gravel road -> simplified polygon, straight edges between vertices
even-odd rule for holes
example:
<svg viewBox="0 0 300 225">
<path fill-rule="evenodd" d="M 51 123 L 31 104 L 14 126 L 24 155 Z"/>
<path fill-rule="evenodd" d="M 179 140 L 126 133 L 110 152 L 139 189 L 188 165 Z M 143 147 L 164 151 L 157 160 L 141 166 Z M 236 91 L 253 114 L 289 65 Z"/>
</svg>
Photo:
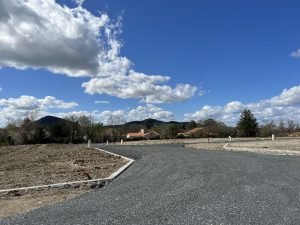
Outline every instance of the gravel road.
<svg viewBox="0 0 300 225">
<path fill-rule="evenodd" d="M 104 149 L 136 159 L 133 165 L 114 181 L 103 188 L 90 192 L 71 200 L 48 207 L 35 210 L 29 213 L 5 220 L 0 220 L 0 224 L 36 224 L 40 225 L 47 224 L 65 225 L 128 224 L 181 224 L 300 224 L 300 156 L 279 156 L 263 155 L 252 153 L 213 151 L 192 151 L 177 145 L 153 145 L 151 146 L 100 146 Z"/>
</svg>

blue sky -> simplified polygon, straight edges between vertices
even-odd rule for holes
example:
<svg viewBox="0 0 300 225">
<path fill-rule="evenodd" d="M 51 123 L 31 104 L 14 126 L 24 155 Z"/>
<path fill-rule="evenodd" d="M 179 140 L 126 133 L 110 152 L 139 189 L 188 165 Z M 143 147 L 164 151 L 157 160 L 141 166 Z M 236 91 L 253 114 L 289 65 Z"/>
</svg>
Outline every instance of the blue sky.
<svg viewBox="0 0 300 225">
<path fill-rule="evenodd" d="M 123 56 L 131 62 L 125 73 L 119 74 L 126 84 L 112 91 L 113 83 L 108 87 L 102 84 L 109 80 L 118 81 L 114 74 L 121 72 L 115 70 L 107 72 L 100 68 L 97 72 L 86 69 L 92 64 L 84 63 L 73 70 L 74 57 L 82 52 L 78 62 L 93 60 L 92 55 L 98 55 L 94 51 L 93 43 L 97 43 L 91 35 L 95 21 L 90 18 L 90 23 L 80 23 L 80 31 L 66 31 L 67 38 L 60 42 L 55 42 L 56 38 L 60 40 L 61 34 L 54 29 L 57 24 L 66 25 L 66 29 L 74 26 L 70 23 L 70 17 L 57 17 L 51 21 L 44 15 L 37 15 L 40 22 L 36 22 L 27 13 L 28 23 L 24 28 L 14 10 L 14 3 L 9 1 L 2 6 L 11 20 L 1 19 L 0 34 L 16 40 L 0 39 L 0 86 L 0 107 L 3 117 L 11 110 L 20 110 L 14 116 L 20 116 L 32 109 L 40 111 L 42 115 L 49 113 L 63 116 L 70 112 L 92 113 L 100 120 L 105 120 L 105 115 L 112 113 L 125 116 L 124 120 L 143 119 L 149 116 L 164 120 L 174 119 L 182 120 L 214 118 L 234 125 L 242 108 L 251 108 L 260 121 L 270 120 L 291 119 L 299 121 L 300 87 L 299 80 L 300 60 L 299 43 L 300 1 L 223 1 L 219 0 L 195 1 L 177 1 L 157 0 L 149 1 L 127 0 L 122 1 L 112 0 L 85 0 L 80 7 L 85 13 L 89 13 L 96 18 L 106 15 L 111 19 L 104 27 L 118 33 L 110 37 L 105 37 L 101 34 L 95 36 L 105 48 L 99 47 L 99 52 L 103 51 L 108 55 L 108 50 L 114 47 L 109 40 L 119 44 L 117 53 L 108 61 L 118 63 Z M 20 102 L 20 96 L 33 96 L 37 101 L 49 96 L 66 103 L 75 102 L 72 106 L 45 104 L 41 106 L 37 103 L 26 108 Z M 44 4 L 58 14 L 64 13 L 61 6 L 65 5 L 65 10 L 79 7 L 75 1 L 62 0 L 58 1 L 46 0 Z M 28 4 L 21 1 L 28 11 L 41 12 L 39 0 L 30 0 Z M 152 86 L 156 93 L 145 94 L 143 90 L 127 91 L 131 88 L 138 87 L 140 82 Z M 50 27 L 53 38 L 46 43 L 42 41 L 43 26 L 44 21 Z M 146 76 L 137 81 L 136 75 L 128 80 L 129 69 Z M 150 75 L 160 75 L 158 83 L 146 83 Z M 84 36 L 76 40 L 68 34 L 80 34 L 87 32 L 89 39 Z M 5 26 L 20 29 L 13 35 L 6 32 Z M 38 48 L 49 62 L 44 62 L 38 54 L 33 54 Z M 89 84 L 90 91 L 81 85 L 95 78 L 95 82 Z M 75 50 L 61 48 L 71 42 Z M 95 101 L 108 101 L 110 104 L 95 104 Z M 75 13 L 67 11 L 68 16 L 76 18 Z M 16 35 L 23 35 L 25 31 L 28 36 L 17 39 Z M 190 85 L 179 89 L 175 88 L 179 84 Z M 86 42 L 90 43 L 87 48 L 80 49 Z M 21 47 L 22 56 L 18 53 L 19 49 L 12 46 Z M 65 56 L 58 60 L 54 60 L 60 55 Z M 168 90 L 160 87 L 167 84 Z M 122 23 L 117 21 L 121 15 Z M 83 31 L 83 27 L 87 27 L 88 31 Z M 165 75 L 171 78 L 165 81 Z M 103 80 L 103 73 L 108 79 Z M 30 59 L 25 58 L 27 53 Z M 18 108 L 17 103 L 23 106 Z"/>
</svg>

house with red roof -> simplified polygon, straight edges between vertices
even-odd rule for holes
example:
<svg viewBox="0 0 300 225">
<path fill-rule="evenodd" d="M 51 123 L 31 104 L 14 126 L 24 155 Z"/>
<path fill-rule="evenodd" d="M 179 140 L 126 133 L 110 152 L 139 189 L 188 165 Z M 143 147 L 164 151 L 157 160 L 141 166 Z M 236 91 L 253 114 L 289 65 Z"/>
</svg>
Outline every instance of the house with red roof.
<svg viewBox="0 0 300 225">
<path fill-rule="evenodd" d="M 138 132 L 128 133 L 126 136 L 127 139 L 155 139 L 159 138 L 159 134 L 157 132 L 153 131 L 149 131 L 145 133 L 144 129 L 142 129 Z"/>
</svg>

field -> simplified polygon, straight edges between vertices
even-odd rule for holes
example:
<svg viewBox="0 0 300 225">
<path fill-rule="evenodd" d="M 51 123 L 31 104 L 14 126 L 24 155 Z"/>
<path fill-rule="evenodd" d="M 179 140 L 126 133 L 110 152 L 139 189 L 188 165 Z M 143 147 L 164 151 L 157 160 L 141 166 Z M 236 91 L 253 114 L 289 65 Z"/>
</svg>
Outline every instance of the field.
<svg viewBox="0 0 300 225">
<path fill-rule="evenodd" d="M 267 154 L 286 155 L 284 154 L 293 155 L 300 155 L 300 139 L 296 138 L 276 138 L 274 142 L 270 139 L 258 138 L 233 138 L 230 143 L 228 139 L 226 140 L 217 138 L 210 141 L 210 143 L 204 142 L 193 143 L 185 144 L 185 147 L 190 148 L 198 149 L 213 150 L 224 150 L 224 146 L 227 146 L 226 150 L 244 151 L 257 152 L 255 153 Z"/>
<path fill-rule="evenodd" d="M 181 144 L 188 148 L 210 150 L 223 150 L 223 148 L 227 143 L 229 148 L 239 149 L 243 151 L 247 151 L 247 150 L 255 152 L 256 148 L 261 150 L 257 153 L 275 154 L 283 150 L 282 153 L 285 154 L 284 151 L 294 151 L 298 156 L 300 149 L 300 138 L 294 138 L 282 137 L 274 139 L 276 140 L 272 142 L 271 138 L 232 138 L 232 142 L 229 142 L 229 138 L 211 138 L 209 139 L 205 138 L 183 139 L 154 140 L 146 140 L 136 141 L 124 142 L 125 145 L 138 145 L 173 144 Z M 274 150 L 275 152 L 271 152 Z"/>
<path fill-rule="evenodd" d="M 22 146 L 4 147 L 0 148 L 0 189 L 5 189 L 43 185 L 65 182 L 105 178 L 122 166 L 127 162 L 119 157 L 101 152 L 95 149 L 91 149 L 77 145 L 29 145 L 27 146 Z M 79 186 L 74 189 L 64 189 L 60 188 L 52 189 L 45 189 L 17 192 L 6 192 L 0 194 L 0 217 L 5 217 L 20 212 L 28 211 L 34 208 L 62 201 L 76 196 L 90 190 L 89 186 L 79 187 Z"/>
<path fill-rule="evenodd" d="M 128 141 L 124 142 L 124 145 L 138 145 L 157 144 L 189 144 L 208 143 L 225 143 L 229 141 L 229 139 L 227 138 L 187 138 L 183 139 L 174 139 L 154 140 L 148 140 L 132 141 Z M 231 139 L 235 142 L 244 141 L 253 141 L 270 140 L 270 138 L 233 138 Z"/>
<path fill-rule="evenodd" d="M 209 139 L 205 138 L 196 138 L 190 139 L 190 138 L 188 139 L 173 139 L 155 140 L 148 140 L 132 141 L 128 141 L 124 142 L 124 145 L 144 145 L 169 144 L 192 144 L 203 143 L 207 143 Z M 209 142 L 225 143 L 227 143 L 225 142 L 229 140 L 225 138 L 211 138 L 210 137 Z"/>
<path fill-rule="evenodd" d="M 253 142 L 234 142 L 230 144 L 231 147 L 240 148 L 262 149 L 284 150 L 287 150 L 300 151 L 300 139 L 292 138 L 288 138 L 290 139 L 277 139 L 274 141 L 269 140 Z"/>
</svg>

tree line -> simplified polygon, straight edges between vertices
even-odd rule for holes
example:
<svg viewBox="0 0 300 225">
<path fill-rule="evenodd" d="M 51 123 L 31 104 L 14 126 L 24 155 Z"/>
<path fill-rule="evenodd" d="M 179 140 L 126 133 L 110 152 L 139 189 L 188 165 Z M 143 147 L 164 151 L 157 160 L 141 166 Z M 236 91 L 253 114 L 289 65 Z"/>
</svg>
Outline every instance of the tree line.
<svg viewBox="0 0 300 225">
<path fill-rule="evenodd" d="M 179 122 L 156 124 L 154 119 L 146 119 L 144 124 L 136 124 L 126 123 L 120 118 L 111 117 L 109 121 L 109 125 L 105 126 L 101 123 L 97 122 L 90 116 L 81 115 L 83 116 L 71 115 L 63 119 L 58 123 L 51 125 L 40 124 L 36 121 L 37 117 L 36 113 L 31 113 L 24 119 L 9 122 L 5 128 L 0 129 L 0 145 L 38 144 L 49 143 L 83 143 L 90 139 L 95 143 L 110 142 L 116 142 L 126 138 L 127 132 L 136 132 L 141 129 L 152 130 L 158 133 L 160 139 L 169 139 L 180 138 L 177 133 L 187 131 L 198 127 L 202 128 L 201 131 L 190 135 L 189 138 L 199 138 L 216 137 L 227 138 L 228 136 L 235 137 L 270 137 L 273 133 L 277 136 L 285 136 L 290 135 L 300 130 L 299 124 L 292 120 L 284 121 L 277 123 L 273 121 L 269 121 L 258 123 L 254 115 L 251 111 L 246 109 L 241 114 L 238 122 L 235 127 L 229 126 L 222 122 L 211 119 L 201 121 Z"/>
<path fill-rule="evenodd" d="M 52 125 L 48 125 L 42 124 L 36 121 L 36 116 L 34 113 L 30 113 L 25 119 L 19 120 L 10 121 L 4 129 L 0 129 L 0 145 L 8 145 L 31 144 L 58 143 L 81 143 L 86 142 L 88 139 L 92 139 L 97 142 L 103 141 L 102 140 L 97 139 L 102 132 L 103 126 L 101 123 L 97 123 L 93 122 L 91 117 L 87 116 L 81 116 L 71 115 L 63 119 L 58 123 Z"/>
</svg>

